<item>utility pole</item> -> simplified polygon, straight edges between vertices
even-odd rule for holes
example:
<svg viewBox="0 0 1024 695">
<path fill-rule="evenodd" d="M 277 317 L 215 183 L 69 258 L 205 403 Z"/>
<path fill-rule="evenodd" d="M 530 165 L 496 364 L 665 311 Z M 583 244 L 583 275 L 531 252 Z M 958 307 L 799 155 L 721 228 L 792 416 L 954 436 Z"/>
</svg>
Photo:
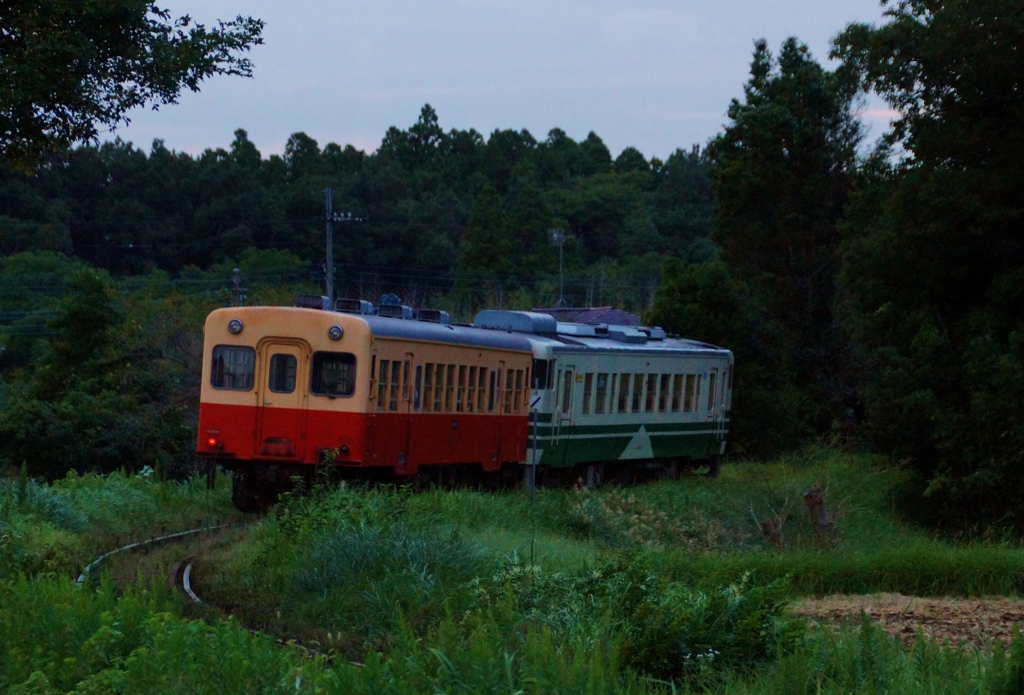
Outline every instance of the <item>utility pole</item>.
<svg viewBox="0 0 1024 695">
<path fill-rule="evenodd" d="M 568 236 L 562 228 L 556 227 L 548 228 L 548 238 L 549 246 L 557 246 L 559 249 L 559 267 L 560 287 L 559 298 L 556 303 L 556 308 L 566 308 L 567 304 L 564 298 L 563 246 Z"/>
<path fill-rule="evenodd" d="M 325 275 L 326 293 L 333 307 L 334 300 L 334 274 L 333 251 L 333 222 L 357 222 L 363 220 L 358 217 L 353 217 L 352 212 L 338 213 L 333 212 L 332 188 L 326 188 L 325 193 L 326 219 L 326 254 Z"/>
<path fill-rule="evenodd" d="M 332 225 L 333 219 L 332 188 L 325 189 L 326 205 L 326 263 L 325 267 L 326 287 L 326 293 L 333 307 L 334 297 L 334 276 L 333 253 L 333 229 Z"/>
<path fill-rule="evenodd" d="M 244 293 L 246 288 L 242 287 L 242 280 L 240 268 L 233 268 L 232 289 L 235 295 L 235 303 L 234 305 L 239 307 L 244 306 L 244 301 L 246 296 Z"/>
</svg>

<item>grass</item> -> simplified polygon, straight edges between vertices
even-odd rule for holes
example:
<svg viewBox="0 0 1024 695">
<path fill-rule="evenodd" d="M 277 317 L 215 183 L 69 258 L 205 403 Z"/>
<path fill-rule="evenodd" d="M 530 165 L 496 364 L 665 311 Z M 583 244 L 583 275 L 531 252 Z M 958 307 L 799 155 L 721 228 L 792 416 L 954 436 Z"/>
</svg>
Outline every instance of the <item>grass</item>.
<svg viewBox="0 0 1024 695">
<path fill-rule="evenodd" d="M 236 518 L 224 480 L 211 492 L 200 483 L 162 483 L 143 476 L 81 477 L 47 486 L 16 478 L 0 482 L 0 690 L 27 692 L 68 691 L 414 693 L 424 692 L 735 693 L 848 692 L 1017 693 L 1024 670 L 1024 640 L 985 651 L 944 647 L 921 638 L 909 651 L 872 625 L 807 633 L 785 610 L 789 599 L 809 595 L 894 591 L 922 596 L 1024 594 L 1024 552 L 1014 543 L 960 543 L 937 537 L 906 519 L 899 500 L 906 476 L 871 457 L 812 450 L 772 464 L 729 464 L 717 481 L 699 476 L 602 491 L 540 490 L 534 503 L 522 490 L 502 493 L 325 488 L 287 500 L 252 525 L 240 540 L 211 541 L 196 559 L 194 578 L 203 597 L 271 635 L 299 638 L 329 655 L 308 659 L 301 650 L 275 647 L 270 639 L 249 634 L 211 609 L 184 608 L 156 582 L 159 572 L 140 573 L 121 593 L 109 581 L 94 589 L 76 590 L 67 579 L 96 548 L 107 549 L 116 541 Z M 828 534 L 816 533 L 802 495 L 812 487 L 824 493 L 836 523 Z M 778 521 L 781 537 L 767 539 L 761 522 Z"/>
</svg>

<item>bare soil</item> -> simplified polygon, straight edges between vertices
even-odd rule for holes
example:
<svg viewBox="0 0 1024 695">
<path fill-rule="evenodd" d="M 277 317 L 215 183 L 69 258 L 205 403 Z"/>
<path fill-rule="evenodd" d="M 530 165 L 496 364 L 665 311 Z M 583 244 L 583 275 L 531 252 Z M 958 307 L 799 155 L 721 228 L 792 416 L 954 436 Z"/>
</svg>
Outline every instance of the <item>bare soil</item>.
<svg viewBox="0 0 1024 695">
<path fill-rule="evenodd" d="M 794 603 L 791 609 L 798 615 L 805 617 L 813 625 L 859 624 L 863 612 L 890 634 L 899 637 L 906 646 L 912 644 L 919 627 L 927 638 L 954 645 L 968 644 L 984 649 L 991 647 L 994 640 L 1000 640 L 1004 646 L 1008 645 L 1015 625 L 1024 624 L 1024 600 L 998 597 L 974 599 L 948 598 L 922 598 L 889 593 L 865 595 L 836 595 L 820 598 L 803 599 Z"/>
</svg>

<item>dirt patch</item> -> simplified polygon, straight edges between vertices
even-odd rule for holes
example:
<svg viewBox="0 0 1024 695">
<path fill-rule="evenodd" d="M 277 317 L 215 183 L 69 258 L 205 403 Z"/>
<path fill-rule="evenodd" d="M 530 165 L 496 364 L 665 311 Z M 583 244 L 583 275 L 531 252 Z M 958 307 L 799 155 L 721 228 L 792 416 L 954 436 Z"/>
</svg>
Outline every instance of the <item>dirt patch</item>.
<svg viewBox="0 0 1024 695">
<path fill-rule="evenodd" d="M 946 598 L 922 598 L 889 593 L 866 595 L 835 595 L 817 599 L 803 599 L 794 603 L 792 608 L 795 613 L 808 619 L 812 624 L 837 625 L 859 623 L 862 611 L 890 634 L 900 637 L 905 645 L 911 644 L 919 627 L 929 639 L 956 644 L 969 644 L 986 649 L 997 638 L 1005 646 L 1009 644 L 1014 624 L 1024 624 L 1024 600 L 1001 598 L 966 599 Z"/>
</svg>

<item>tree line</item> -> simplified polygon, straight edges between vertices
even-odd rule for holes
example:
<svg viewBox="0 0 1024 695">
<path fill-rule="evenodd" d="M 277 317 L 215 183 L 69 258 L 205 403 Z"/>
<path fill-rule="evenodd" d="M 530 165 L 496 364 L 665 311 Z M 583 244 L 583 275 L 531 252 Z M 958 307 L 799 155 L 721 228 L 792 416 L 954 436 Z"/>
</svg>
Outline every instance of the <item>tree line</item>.
<svg viewBox="0 0 1024 695">
<path fill-rule="evenodd" d="M 524 130 L 495 131 L 487 139 L 474 130 L 442 130 L 434 110 L 427 104 L 412 127 L 389 129 L 376 153 L 330 143 L 323 147 L 302 132 L 290 136 L 283 155 L 264 157 L 242 129 L 227 149 L 210 149 L 198 156 L 170 151 L 158 140 L 147 153 L 121 141 L 76 148 L 65 158 L 40 166 L 28 177 L 9 169 L 0 173 L 0 251 L 7 254 L 30 250 L 51 250 L 69 254 L 120 277 L 160 269 L 175 274 L 190 266 L 204 269 L 251 248 L 287 250 L 308 263 L 311 275 L 324 275 L 324 189 L 332 188 L 334 209 L 351 213 L 356 220 L 335 225 L 334 261 L 338 268 L 338 291 L 361 296 L 393 290 L 418 303 L 459 289 L 449 300 L 466 316 L 493 297 L 518 297 L 520 302 L 554 303 L 560 251 L 548 244 L 548 229 L 563 228 L 570 236 L 563 250 L 571 301 L 624 304 L 638 311 L 650 304 L 664 254 L 699 262 L 709 257 L 713 199 L 707 159 L 699 148 L 675 151 L 663 162 L 629 147 L 614 158 L 596 133 L 578 143 L 556 128 L 541 142 Z"/>
</svg>

